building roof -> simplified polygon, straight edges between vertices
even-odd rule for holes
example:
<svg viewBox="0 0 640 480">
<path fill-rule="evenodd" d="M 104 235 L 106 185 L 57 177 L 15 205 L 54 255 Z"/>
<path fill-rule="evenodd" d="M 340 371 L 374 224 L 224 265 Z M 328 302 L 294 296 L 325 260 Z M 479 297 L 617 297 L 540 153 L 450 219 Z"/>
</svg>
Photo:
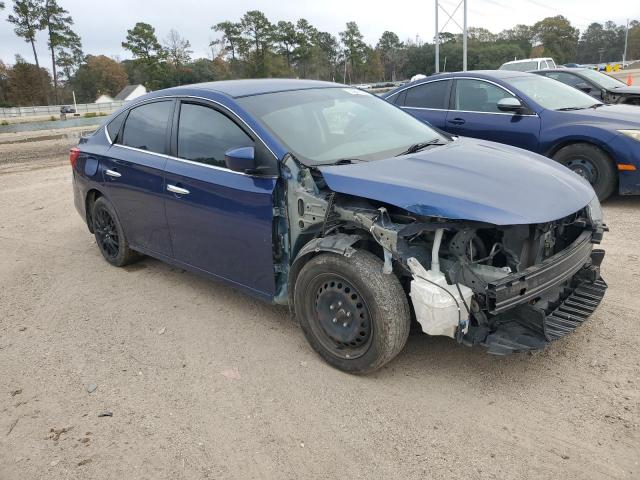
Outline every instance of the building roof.
<svg viewBox="0 0 640 480">
<path fill-rule="evenodd" d="M 135 90 L 139 87 L 143 87 L 144 89 L 144 86 L 140 84 L 135 84 L 137 85 L 128 85 L 125 87 L 116 95 L 115 100 L 126 100 L 129 95 Z"/>
</svg>

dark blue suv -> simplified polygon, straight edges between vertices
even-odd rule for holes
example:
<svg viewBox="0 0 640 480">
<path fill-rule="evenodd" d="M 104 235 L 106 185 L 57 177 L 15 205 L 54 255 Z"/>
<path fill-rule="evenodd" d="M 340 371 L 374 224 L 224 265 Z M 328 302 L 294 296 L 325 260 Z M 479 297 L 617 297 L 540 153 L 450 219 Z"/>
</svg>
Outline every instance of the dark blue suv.
<svg viewBox="0 0 640 480">
<path fill-rule="evenodd" d="M 402 350 L 413 317 L 424 333 L 450 336 L 462 344 L 484 346 L 497 355 L 541 348 L 579 326 L 597 306 L 607 286 L 598 274 L 604 251 L 593 248 L 606 229 L 597 197 L 587 182 L 564 167 L 541 156 L 515 148 L 481 140 L 455 139 L 435 130 L 376 96 L 339 84 L 289 80 L 250 80 L 209 83 L 154 92 L 127 105 L 71 151 L 75 205 L 93 234 L 106 261 L 120 267 L 147 255 L 227 283 L 259 298 L 291 307 L 312 347 L 330 364 L 347 372 L 362 373 L 378 369 Z"/>
<path fill-rule="evenodd" d="M 406 85 L 384 94 L 384 98 L 424 121 L 451 134 L 490 140 L 515 146 L 547 156 L 570 168 L 590 182 L 602 201 L 617 190 L 622 194 L 640 194 L 640 107 L 628 105 L 606 105 L 583 92 L 549 78 L 529 73 L 499 70 L 495 71 L 471 71 L 435 75 Z"/>
</svg>

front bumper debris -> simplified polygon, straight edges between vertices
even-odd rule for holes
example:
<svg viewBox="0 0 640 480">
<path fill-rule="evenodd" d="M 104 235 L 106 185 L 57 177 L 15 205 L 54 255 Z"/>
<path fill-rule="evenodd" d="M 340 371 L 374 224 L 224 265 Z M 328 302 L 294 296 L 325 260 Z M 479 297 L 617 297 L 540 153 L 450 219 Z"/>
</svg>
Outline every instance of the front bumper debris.
<svg viewBox="0 0 640 480">
<path fill-rule="evenodd" d="M 551 342 L 569 334 L 586 321 L 599 305 L 607 289 L 607 284 L 600 276 L 600 267 L 604 254 L 603 250 L 593 250 L 588 260 L 575 275 L 562 283 L 549 288 L 543 292 L 544 298 L 518 305 L 493 317 L 491 326 L 481 326 L 470 328 L 462 343 L 469 345 L 481 345 L 487 348 L 489 353 L 499 355 L 543 349 Z"/>
</svg>

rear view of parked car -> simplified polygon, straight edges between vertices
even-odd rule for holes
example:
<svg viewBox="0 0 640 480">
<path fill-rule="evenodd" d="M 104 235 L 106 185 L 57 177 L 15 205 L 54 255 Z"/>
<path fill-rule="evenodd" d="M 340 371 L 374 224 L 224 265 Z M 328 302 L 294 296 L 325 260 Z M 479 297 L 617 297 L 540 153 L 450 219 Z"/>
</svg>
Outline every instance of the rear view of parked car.
<svg viewBox="0 0 640 480">
<path fill-rule="evenodd" d="M 366 373 L 385 365 L 404 348 L 413 314 L 423 333 L 446 336 L 468 346 L 481 345 L 499 355 L 542 348 L 578 328 L 597 307 L 607 288 L 599 273 L 604 251 L 594 248 L 606 230 L 597 196 L 587 182 L 564 167 L 541 156 L 512 147 L 476 139 L 452 139 L 372 94 L 342 85 L 315 81 L 268 80 L 218 82 L 175 88 L 146 95 L 127 106 L 71 151 L 75 206 L 93 234 L 106 261 L 121 267 L 145 254 L 229 284 L 263 300 L 291 307 L 310 344 L 330 365 L 348 372 Z"/>
<path fill-rule="evenodd" d="M 592 184 L 600 199 L 605 199 L 616 191 L 622 194 L 640 194 L 640 116 L 637 107 L 625 105 L 606 105 L 590 96 L 560 82 L 535 74 L 500 70 L 451 73 L 436 75 L 382 94 L 384 98 L 420 119 L 451 134 L 490 140 L 515 146 L 550 157 L 582 176 Z"/>
<path fill-rule="evenodd" d="M 612 104 L 621 104 L 640 105 L 640 87 L 636 86 L 629 86 L 617 79 L 601 72 L 586 68 L 564 68 L 566 69 L 542 70 L 532 72 L 561 82 L 584 92 L 605 103 Z"/>
</svg>

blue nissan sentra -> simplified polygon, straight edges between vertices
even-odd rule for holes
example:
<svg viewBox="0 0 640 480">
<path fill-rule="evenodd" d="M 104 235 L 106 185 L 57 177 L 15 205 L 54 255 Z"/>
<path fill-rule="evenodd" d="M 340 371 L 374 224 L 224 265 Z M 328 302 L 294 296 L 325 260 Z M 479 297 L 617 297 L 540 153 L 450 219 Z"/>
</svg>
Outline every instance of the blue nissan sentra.
<svg viewBox="0 0 640 480">
<path fill-rule="evenodd" d="M 602 201 L 616 191 L 622 194 L 640 194 L 640 108 L 632 105 L 606 105 L 587 94 L 555 80 L 530 73 L 499 70 L 495 71 L 475 71 L 439 74 L 406 85 L 384 94 L 384 98 L 420 119 L 452 134 L 494 141 L 520 147 L 549 157 L 568 167 L 589 181 Z"/>
<path fill-rule="evenodd" d="M 118 268 L 147 255 L 232 285 L 266 301 L 290 306 L 312 347 L 332 366 L 351 373 L 366 373 L 381 367 L 402 351 L 413 319 L 426 334 L 448 336 L 467 346 L 479 345 L 498 355 L 540 349 L 574 330 L 597 308 L 607 288 L 599 273 L 605 251 L 595 248 L 606 230 L 598 198 L 587 181 L 555 162 L 534 153 L 489 141 L 449 137 L 374 95 L 339 84 L 296 80 L 244 80 L 207 83 L 153 92 L 128 104 L 70 151 L 75 204 L 106 261 Z"/>
</svg>

